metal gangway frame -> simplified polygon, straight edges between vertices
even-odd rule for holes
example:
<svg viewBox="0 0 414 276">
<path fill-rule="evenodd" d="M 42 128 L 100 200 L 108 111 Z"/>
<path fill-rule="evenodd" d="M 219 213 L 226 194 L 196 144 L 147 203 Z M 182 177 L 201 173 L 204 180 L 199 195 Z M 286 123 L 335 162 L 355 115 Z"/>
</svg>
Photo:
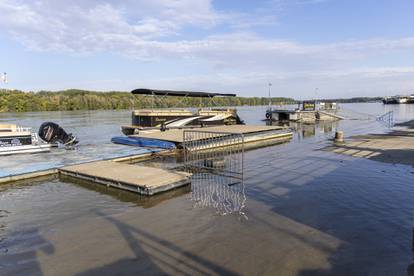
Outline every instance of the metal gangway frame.
<svg viewBox="0 0 414 276">
<path fill-rule="evenodd" d="M 165 99 L 170 96 L 174 96 L 180 98 L 179 102 L 175 105 L 185 107 L 185 102 L 187 98 L 191 97 L 200 98 L 200 109 L 202 106 L 202 98 L 209 98 L 208 105 L 218 106 L 214 101 L 214 97 L 236 97 L 236 94 L 228 93 L 201 92 L 189 91 L 183 91 L 163 90 L 159 90 L 142 88 L 138 88 L 130 92 L 133 94 L 146 95 L 151 96 L 151 109 L 154 109 L 156 103 L 158 103 L 162 106 L 167 106 Z"/>
<path fill-rule="evenodd" d="M 237 179 L 243 179 L 244 163 L 244 154 L 245 148 L 244 143 L 245 139 L 243 134 L 237 133 L 222 132 L 203 130 L 183 130 L 183 141 L 184 163 L 187 170 L 199 172 L 207 172 Z"/>
<path fill-rule="evenodd" d="M 184 162 L 186 170 L 192 173 L 191 182 L 191 199 L 194 203 L 194 207 L 209 208 L 214 208 L 219 215 L 237 214 L 241 218 L 248 219 L 247 215 L 244 210 L 246 206 L 246 199 L 244 183 L 244 135 L 239 133 L 220 132 L 204 130 L 184 130 L 183 135 L 183 141 Z"/>
<path fill-rule="evenodd" d="M 377 121 L 382 124 L 386 126 L 387 128 L 391 128 L 394 127 L 395 123 L 394 116 L 394 111 L 390 111 L 382 115 L 377 117 L 376 120 Z"/>
</svg>

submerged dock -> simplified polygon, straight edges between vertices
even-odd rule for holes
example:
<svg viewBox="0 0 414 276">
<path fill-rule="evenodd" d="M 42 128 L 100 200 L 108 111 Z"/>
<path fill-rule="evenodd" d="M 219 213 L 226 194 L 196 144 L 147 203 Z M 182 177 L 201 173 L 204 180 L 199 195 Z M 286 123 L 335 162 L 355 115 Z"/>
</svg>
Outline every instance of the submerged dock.
<svg viewBox="0 0 414 276">
<path fill-rule="evenodd" d="M 414 166 L 414 151 L 412 150 L 414 147 L 414 132 L 413 128 L 408 130 L 395 130 L 389 133 L 383 134 L 371 134 L 355 136 L 349 138 L 343 143 L 336 143 L 323 149 L 323 150 L 354 157 L 363 158 L 386 163 L 398 164 L 402 164 Z"/>
</svg>

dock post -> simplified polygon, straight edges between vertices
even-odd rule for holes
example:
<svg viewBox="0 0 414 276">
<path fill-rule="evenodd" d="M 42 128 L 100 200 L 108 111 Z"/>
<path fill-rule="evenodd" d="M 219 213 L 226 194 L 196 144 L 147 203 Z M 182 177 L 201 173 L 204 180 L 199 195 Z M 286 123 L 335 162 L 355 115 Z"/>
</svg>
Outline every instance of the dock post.
<svg viewBox="0 0 414 276">
<path fill-rule="evenodd" d="M 343 131 L 338 131 L 335 133 L 335 137 L 334 141 L 337 143 L 343 143 L 344 141 L 344 135 Z"/>
</svg>

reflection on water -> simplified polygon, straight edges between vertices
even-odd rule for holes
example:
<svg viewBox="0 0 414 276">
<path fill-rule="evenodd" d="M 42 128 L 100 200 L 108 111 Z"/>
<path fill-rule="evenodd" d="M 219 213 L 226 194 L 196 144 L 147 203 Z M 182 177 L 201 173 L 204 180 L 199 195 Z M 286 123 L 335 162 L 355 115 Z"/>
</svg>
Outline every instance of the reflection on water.
<svg viewBox="0 0 414 276">
<path fill-rule="evenodd" d="M 281 122 L 273 121 L 267 121 L 266 124 L 276 126 L 282 126 L 290 128 L 294 132 L 294 136 L 299 140 L 310 137 L 322 134 L 322 135 L 335 133 L 338 128 L 339 121 L 320 121 L 313 124 L 296 122 L 290 121 Z"/>
<path fill-rule="evenodd" d="M 238 179 L 210 173 L 196 173 L 192 176 L 191 183 L 191 200 L 194 201 L 194 207 L 209 208 L 214 208 L 219 215 L 237 214 L 247 219 L 247 216 L 244 210 L 246 206 L 246 202 L 245 189 L 243 179 Z"/>
</svg>

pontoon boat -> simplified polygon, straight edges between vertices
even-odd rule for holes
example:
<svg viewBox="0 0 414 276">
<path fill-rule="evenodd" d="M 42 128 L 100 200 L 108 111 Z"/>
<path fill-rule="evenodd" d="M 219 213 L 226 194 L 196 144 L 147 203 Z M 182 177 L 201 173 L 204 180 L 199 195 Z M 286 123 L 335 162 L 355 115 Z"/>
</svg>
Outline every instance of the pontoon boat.
<svg viewBox="0 0 414 276">
<path fill-rule="evenodd" d="M 165 128 L 165 129 L 202 126 L 243 124 L 243 122 L 238 115 L 236 109 L 232 108 L 201 108 L 197 110 L 184 109 L 153 108 L 147 109 L 134 110 L 132 113 L 132 124 L 129 126 L 121 126 L 122 132 L 126 135 L 130 135 L 144 129 L 153 128 Z M 141 95 L 149 95 L 153 97 L 153 103 L 156 97 L 162 98 L 168 96 L 184 97 L 182 98 L 190 97 L 207 98 L 211 99 L 218 96 L 225 97 L 235 97 L 235 94 L 225 94 L 202 92 L 174 91 L 167 90 L 136 89 L 130 93 Z"/>
<path fill-rule="evenodd" d="M 33 153 L 46 152 L 50 151 L 50 147 L 56 146 L 56 144 L 52 144 L 46 143 L 39 139 L 38 135 L 36 133 L 32 133 L 31 128 L 20 127 L 13 124 L 0 124 L 0 156 L 6 155 L 26 153 Z"/>
</svg>

